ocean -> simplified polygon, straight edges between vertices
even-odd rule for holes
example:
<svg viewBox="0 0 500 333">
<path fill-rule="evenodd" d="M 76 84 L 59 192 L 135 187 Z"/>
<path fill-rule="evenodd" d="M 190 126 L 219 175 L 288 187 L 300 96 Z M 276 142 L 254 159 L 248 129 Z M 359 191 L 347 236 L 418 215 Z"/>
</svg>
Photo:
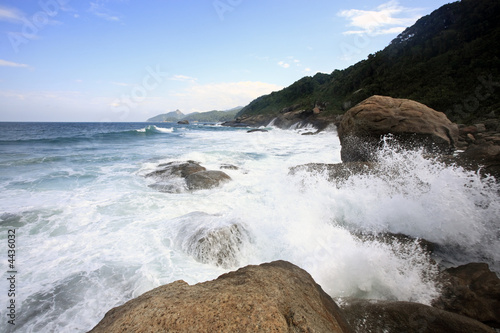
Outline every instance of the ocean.
<svg viewBox="0 0 500 333">
<path fill-rule="evenodd" d="M 327 293 L 340 303 L 346 297 L 410 301 L 428 304 L 439 294 L 438 266 L 447 267 L 472 262 L 487 262 L 495 272 L 500 273 L 499 186 L 494 181 L 457 166 L 448 166 L 418 151 L 395 151 L 389 143 L 380 153 L 381 164 L 386 172 L 374 175 L 354 175 L 346 181 L 331 182 L 323 172 L 300 172 L 289 174 L 290 167 L 308 163 L 340 163 L 340 145 L 334 126 L 316 135 L 300 135 L 311 130 L 307 128 L 278 129 L 270 126 L 267 132 L 247 133 L 247 128 L 232 128 L 211 124 L 178 125 L 173 123 L 0 123 L 0 281 L 0 332 L 86 332 L 95 326 L 110 309 L 161 285 L 181 279 L 191 284 L 213 279 L 239 267 L 281 259 L 289 261 L 308 271 Z M 224 170 L 233 180 L 213 189 L 188 192 L 181 184 L 176 191 L 162 192 L 155 188 L 153 178 L 145 177 L 163 163 L 194 160 L 210 170 L 219 170 L 223 164 L 237 167 Z M 241 232 L 236 245 L 214 244 L 230 252 L 231 260 L 220 266 L 215 251 L 205 253 L 202 259 L 190 247 L 200 233 L 234 226 Z M 399 233 L 433 242 L 436 249 L 433 256 L 423 250 L 416 241 L 374 236 Z"/>
</svg>

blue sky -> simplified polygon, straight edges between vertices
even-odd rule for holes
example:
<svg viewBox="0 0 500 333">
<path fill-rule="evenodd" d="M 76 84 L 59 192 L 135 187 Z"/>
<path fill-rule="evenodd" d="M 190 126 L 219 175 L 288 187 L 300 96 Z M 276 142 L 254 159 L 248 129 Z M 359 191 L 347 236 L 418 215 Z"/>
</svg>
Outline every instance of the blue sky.
<svg viewBox="0 0 500 333">
<path fill-rule="evenodd" d="M 284 88 L 301 78 L 318 72 L 329 73 L 336 69 L 343 69 L 382 49 L 406 27 L 450 1 L 432 0 L 411 1 L 407 0 L 356 1 L 308 0 L 95 0 L 91 1 L 73 0 L 1 0 L 0 5 L 0 121 L 142 121 L 157 114 L 179 109 L 185 113 L 197 111 L 222 110 L 247 104 L 256 97 Z"/>
</svg>

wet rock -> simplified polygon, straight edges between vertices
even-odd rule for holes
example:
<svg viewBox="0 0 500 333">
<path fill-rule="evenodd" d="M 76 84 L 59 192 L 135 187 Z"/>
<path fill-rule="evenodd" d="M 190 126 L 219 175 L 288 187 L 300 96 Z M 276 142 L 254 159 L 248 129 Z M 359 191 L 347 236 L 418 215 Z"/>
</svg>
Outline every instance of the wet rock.
<svg viewBox="0 0 500 333">
<path fill-rule="evenodd" d="M 375 161 L 375 153 L 378 149 L 385 135 L 392 134 L 400 144 L 410 147 L 422 146 L 432 152 L 451 152 L 458 143 L 458 127 L 449 120 L 444 113 L 436 111 L 420 103 L 411 100 L 394 98 L 382 96 L 372 96 L 349 110 L 343 116 L 338 129 L 338 133 L 341 144 L 341 157 L 343 162 L 362 161 Z"/>
<path fill-rule="evenodd" d="M 315 282 L 309 274 L 293 264 L 283 261 L 278 261 L 257 266 L 247 266 L 236 271 L 221 275 L 218 279 L 190 286 L 183 281 L 178 281 L 159 287 L 109 311 L 97 326 L 89 332 L 95 333 L 104 332 L 108 333 L 129 332 L 332 332 L 353 332 L 350 328 L 336 304 Z"/>
<path fill-rule="evenodd" d="M 268 132 L 268 130 L 264 129 L 250 129 L 252 130 L 248 130 L 247 133 L 263 132 Z"/>
<path fill-rule="evenodd" d="M 398 243 L 407 245 L 412 244 L 416 244 L 426 252 L 431 253 L 437 248 L 437 244 L 429 241 L 422 238 L 417 238 L 400 233 L 393 233 L 387 232 L 374 234 L 372 233 L 358 233 L 353 234 L 363 241 L 374 241 L 374 240 L 388 244 Z"/>
<path fill-rule="evenodd" d="M 220 169 L 233 170 L 239 170 L 239 167 L 235 166 L 236 165 L 226 164 L 222 164 L 220 167 Z"/>
<path fill-rule="evenodd" d="M 211 189 L 219 186 L 223 183 L 232 180 L 225 172 L 208 170 L 197 162 L 189 160 L 191 161 L 180 162 L 176 161 L 158 165 L 159 169 L 147 174 L 145 177 L 157 180 L 157 182 L 148 186 L 162 192 L 171 193 L 180 193 L 186 190 L 190 190 Z"/>
<path fill-rule="evenodd" d="M 229 226 L 219 228 L 214 230 L 200 229 L 190 237 L 188 238 L 185 250 L 197 260 L 203 263 L 212 264 L 225 268 L 236 267 L 239 262 L 237 256 L 245 242 L 249 237 L 245 229 L 240 224 L 233 224 Z"/>
<path fill-rule="evenodd" d="M 446 269 L 442 274 L 442 278 L 446 281 L 443 289 L 442 296 L 434 302 L 433 306 L 452 312 L 473 318 L 494 327 L 500 328 L 500 280 L 494 272 L 490 271 L 489 266 L 484 263 L 472 263 L 458 267 Z"/>
<path fill-rule="evenodd" d="M 326 174 L 329 181 L 337 183 L 346 181 L 350 177 L 354 175 L 360 175 L 369 174 L 373 173 L 378 163 L 372 162 L 346 162 L 348 163 L 329 164 L 315 163 L 311 163 L 297 166 L 290 168 L 289 174 L 293 175 L 303 171 L 313 173 Z"/>
<path fill-rule="evenodd" d="M 497 137 L 489 137 L 481 140 L 477 139 L 470 142 L 470 144 L 465 151 L 454 158 L 454 162 L 466 168 L 467 169 L 480 171 L 481 175 L 492 175 L 500 182 L 500 141 L 496 141 Z M 497 139 L 500 139 L 499 135 Z"/>
<path fill-rule="evenodd" d="M 187 215 L 181 219 L 182 226 L 179 230 L 176 240 L 177 246 L 183 251 L 202 263 L 211 264 L 225 268 L 237 267 L 239 264 L 239 257 L 245 246 L 251 243 L 250 233 L 246 229 L 241 222 L 232 220 L 224 221 L 222 216 L 196 212 Z"/>
<path fill-rule="evenodd" d="M 191 174 L 202 171 L 207 170 L 197 162 L 190 160 L 185 162 L 171 162 L 159 165 L 158 167 L 159 169 L 150 173 L 145 176 L 148 177 L 153 177 L 157 179 L 162 179 L 176 177 L 186 178 Z"/>
<path fill-rule="evenodd" d="M 186 178 L 186 184 L 189 190 L 193 190 L 210 189 L 220 186 L 222 183 L 226 182 L 231 181 L 231 177 L 221 171 L 217 171 L 209 170 L 207 171 L 202 171 L 191 174 Z"/>
<path fill-rule="evenodd" d="M 483 133 L 487 131 L 485 124 L 477 124 L 473 125 L 476 127 L 478 133 Z"/>
<path fill-rule="evenodd" d="M 190 123 L 189 122 L 188 120 L 180 120 L 182 121 L 178 121 L 177 124 L 182 124 L 186 125 Z"/>
<path fill-rule="evenodd" d="M 493 329 L 473 319 L 453 313 L 421 304 L 408 302 L 364 300 L 349 300 L 341 307 L 347 320 L 356 332 L 387 333 L 433 333 L 437 332 L 458 333 L 494 333 Z"/>
</svg>

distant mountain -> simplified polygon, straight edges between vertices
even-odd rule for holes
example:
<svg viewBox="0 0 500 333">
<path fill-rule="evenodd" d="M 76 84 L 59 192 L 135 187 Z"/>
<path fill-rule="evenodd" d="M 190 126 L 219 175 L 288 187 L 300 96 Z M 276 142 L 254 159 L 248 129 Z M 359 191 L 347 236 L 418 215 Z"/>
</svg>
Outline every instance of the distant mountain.
<svg viewBox="0 0 500 333">
<path fill-rule="evenodd" d="M 319 108 L 326 115 L 340 114 L 361 101 L 373 95 L 384 95 L 415 100 L 447 114 L 450 119 L 467 123 L 494 111 L 500 113 L 500 0 L 461 0 L 444 6 L 417 21 L 413 26 L 406 29 L 383 50 L 368 56 L 368 58 L 344 70 L 336 70 L 330 74 L 317 74 L 312 77 L 305 77 L 283 90 L 259 97 L 241 110 L 237 117 L 274 117 L 282 112 L 297 110 Z"/>
<path fill-rule="evenodd" d="M 233 120 L 238 112 L 244 107 L 238 107 L 229 110 L 223 111 L 217 111 L 217 110 L 205 112 L 197 112 L 186 115 L 183 120 L 203 122 L 223 122 Z"/>
<path fill-rule="evenodd" d="M 182 120 L 187 120 L 191 122 L 197 121 L 200 122 L 223 122 L 233 120 L 238 112 L 240 112 L 243 107 L 240 106 L 238 107 L 223 111 L 216 111 L 218 110 L 203 112 L 196 112 L 185 115 L 178 110 L 174 112 L 169 113 L 156 116 L 147 120 L 149 122 L 156 122 L 169 121 L 176 122 Z M 179 116 L 178 118 L 174 118 L 175 116 Z"/>
<path fill-rule="evenodd" d="M 176 122 L 182 119 L 182 118 L 186 115 L 179 110 L 175 110 L 177 111 L 174 111 L 163 114 L 158 115 L 147 120 L 149 122 Z"/>
</svg>

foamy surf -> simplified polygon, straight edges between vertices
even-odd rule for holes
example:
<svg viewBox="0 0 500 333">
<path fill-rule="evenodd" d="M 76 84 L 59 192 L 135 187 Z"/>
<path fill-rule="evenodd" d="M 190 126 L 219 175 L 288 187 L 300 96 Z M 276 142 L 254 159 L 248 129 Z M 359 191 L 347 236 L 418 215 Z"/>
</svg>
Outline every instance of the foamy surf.
<svg viewBox="0 0 500 333">
<path fill-rule="evenodd" d="M 172 133 L 174 132 L 174 128 L 173 127 L 169 128 L 158 127 L 154 125 L 150 125 L 150 126 L 136 130 L 136 132 L 141 133 Z"/>
<path fill-rule="evenodd" d="M 44 124 L 46 133 L 90 133 L 84 140 L 40 141 L 34 151 L 32 142 L 3 143 L 0 147 L 0 241 L 6 245 L 6 230 L 16 228 L 19 251 L 18 297 L 19 325 L 15 328 L 21 332 L 88 331 L 112 308 L 155 287 L 181 279 L 191 284 L 212 279 L 238 267 L 281 259 L 288 260 L 305 269 L 333 297 L 358 297 L 413 301 L 427 304 L 439 294 L 436 259 L 447 266 L 469 261 L 488 262 L 498 273 L 499 245 L 498 224 L 499 209 L 498 185 L 458 167 L 445 165 L 418 152 L 398 152 L 388 147 L 380 155 L 380 172 L 353 176 L 342 182 L 330 182 L 324 173 L 301 172 L 289 176 L 289 167 L 309 163 L 340 163 L 340 146 L 336 133 L 327 131 L 313 136 L 302 136 L 303 130 L 286 131 L 270 128 L 270 132 L 248 133 L 243 129 L 196 125 L 182 127 L 172 126 L 175 135 L 129 135 L 145 124 L 83 124 L 75 129 L 64 124 Z M 233 180 L 217 188 L 191 192 L 163 193 L 151 188 L 145 175 L 163 162 L 195 160 L 211 171 L 229 164 L 238 168 L 224 170 Z M 434 258 L 415 241 L 374 237 L 386 233 L 401 233 L 435 242 L 439 248 Z M 8 332 L 10 328 L 2 320 L 0 330 Z M 5 290 L 7 281 L 2 278 L 0 290 Z M 41 136 L 28 127 L 31 136 Z M 2 262 L 0 268 L 6 272 L 6 263 Z M 183 128 L 182 135 L 175 134 Z"/>
</svg>

